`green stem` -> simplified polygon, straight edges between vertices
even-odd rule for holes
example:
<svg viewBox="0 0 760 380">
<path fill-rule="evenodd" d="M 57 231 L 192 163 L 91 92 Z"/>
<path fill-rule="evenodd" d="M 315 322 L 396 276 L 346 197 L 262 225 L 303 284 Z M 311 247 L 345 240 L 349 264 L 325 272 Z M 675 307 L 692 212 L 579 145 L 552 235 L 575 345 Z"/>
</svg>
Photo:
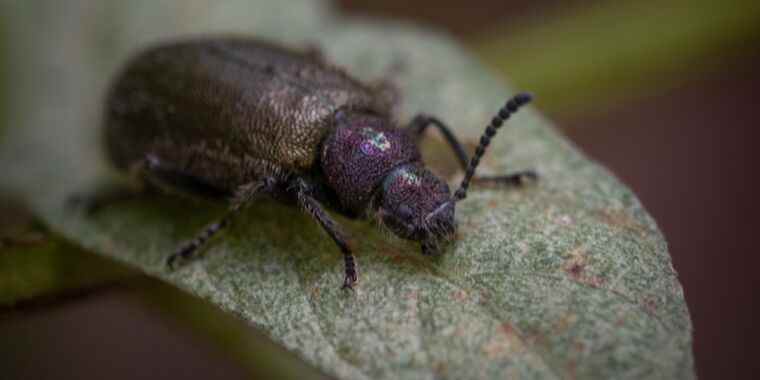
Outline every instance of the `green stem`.
<svg viewBox="0 0 760 380">
<path fill-rule="evenodd" d="M 609 2 L 564 13 L 560 16 L 518 28 L 510 28 L 510 32 L 500 29 L 472 41 L 482 58 L 513 79 L 517 86 L 535 92 L 541 107 L 556 113 L 578 113 L 588 109 L 601 107 L 645 93 L 662 90 L 677 85 L 695 74 L 723 69 L 726 62 L 736 60 L 736 56 L 749 53 L 748 44 L 760 36 L 760 5 L 752 1 L 715 2 L 707 0 L 673 0 L 664 2 L 646 1 Z"/>
</svg>

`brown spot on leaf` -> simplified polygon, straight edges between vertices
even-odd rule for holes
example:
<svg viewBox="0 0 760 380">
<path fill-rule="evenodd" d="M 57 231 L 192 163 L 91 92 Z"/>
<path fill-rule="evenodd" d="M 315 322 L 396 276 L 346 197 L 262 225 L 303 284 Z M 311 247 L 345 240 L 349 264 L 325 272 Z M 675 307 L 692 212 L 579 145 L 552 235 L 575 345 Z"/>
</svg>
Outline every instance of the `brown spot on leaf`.
<svg viewBox="0 0 760 380">
<path fill-rule="evenodd" d="M 388 255 L 393 263 L 397 264 L 405 262 L 410 260 L 410 259 L 399 253 L 389 253 Z"/>
<path fill-rule="evenodd" d="M 457 301 L 462 302 L 466 301 L 468 298 L 468 294 L 465 290 L 459 289 L 452 292 L 451 293 L 451 297 Z"/>
<path fill-rule="evenodd" d="M 404 294 L 403 298 L 407 300 L 414 301 L 418 301 L 419 297 L 419 291 L 415 290 L 413 290 Z"/>
<path fill-rule="evenodd" d="M 579 277 L 582 273 L 583 269 L 583 265 L 579 263 L 573 263 L 571 264 L 570 264 L 567 270 L 573 277 Z"/>
<path fill-rule="evenodd" d="M 571 313 L 563 316 L 555 323 L 554 330 L 555 333 L 563 333 L 566 331 L 577 322 L 578 318 L 576 314 Z"/>
<path fill-rule="evenodd" d="M 501 359 L 511 357 L 521 352 L 524 347 L 522 342 L 515 329 L 510 323 L 506 322 L 497 327 L 497 334 L 494 334 L 491 339 L 483 346 L 483 351 L 489 359 Z"/>
<path fill-rule="evenodd" d="M 501 324 L 500 328 L 500 332 L 508 336 L 516 335 L 516 331 L 512 324 L 508 322 L 505 322 Z"/>
<path fill-rule="evenodd" d="M 575 281 L 593 287 L 601 287 L 605 282 L 604 278 L 588 274 L 586 270 L 588 263 L 588 258 L 585 250 L 581 247 L 578 247 L 571 251 L 568 258 L 565 262 L 563 266 L 564 271 Z"/>
<path fill-rule="evenodd" d="M 526 343 L 530 346 L 546 346 L 550 343 L 547 337 L 541 330 L 535 329 L 529 330 L 531 331 L 526 331 L 523 335 L 525 338 Z"/>
<path fill-rule="evenodd" d="M 615 228 L 627 230 L 638 233 L 642 235 L 646 233 L 647 228 L 636 221 L 633 216 L 624 210 L 608 208 L 609 209 L 599 210 L 597 212 L 602 222 Z"/>
<path fill-rule="evenodd" d="M 508 346 L 505 341 L 493 339 L 483 346 L 483 351 L 489 359 L 497 359 L 502 357 L 506 357 L 506 353 L 508 350 Z"/>
<path fill-rule="evenodd" d="M 432 368 L 435 373 L 440 376 L 444 376 L 447 372 L 447 368 L 448 368 L 445 362 L 439 361 L 437 361 L 432 364 Z"/>
<path fill-rule="evenodd" d="M 577 378 L 576 376 L 577 368 L 577 364 L 576 360 L 571 359 L 567 362 L 566 367 L 566 373 L 567 379 L 568 379 L 572 380 Z"/>
<path fill-rule="evenodd" d="M 572 277 L 577 278 L 582 275 L 584 270 L 587 263 L 587 258 L 585 250 L 581 247 L 577 247 L 571 251 L 568 258 L 563 265 L 563 269 Z"/>
<path fill-rule="evenodd" d="M 656 314 L 657 309 L 658 305 L 656 300 L 650 297 L 647 297 L 642 300 L 642 304 L 645 310 L 651 314 Z"/>
<path fill-rule="evenodd" d="M 565 365 L 565 375 L 567 379 L 577 379 L 578 360 L 576 358 L 578 357 L 577 354 L 571 354 L 569 359 Z M 573 350 L 577 353 L 582 353 L 585 349 L 585 345 L 581 342 L 574 342 L 571 346 Z"/>
<path fill-rule="evenodd" d="M 481 290 L 479 294 L 479 303 L 482 305 L 488 303 L 489 299 L 490 301 L 491 296 L 489 292 L 482 290 Z"/>
</svg>

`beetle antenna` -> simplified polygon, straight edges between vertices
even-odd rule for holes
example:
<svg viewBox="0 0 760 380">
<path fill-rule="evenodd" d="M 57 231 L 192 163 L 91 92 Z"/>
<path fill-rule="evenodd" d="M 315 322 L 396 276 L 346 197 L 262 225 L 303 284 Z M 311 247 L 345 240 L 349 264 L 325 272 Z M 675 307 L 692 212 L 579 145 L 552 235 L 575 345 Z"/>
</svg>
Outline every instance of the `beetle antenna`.
<svg viewBox="0 0 760 380">
<path fill-rule="evenodd" d="M 470 162 L 459 188 L 457 189 L 452 198 L 455 203 L 466 198 L 467 192 L 470 182 L 473 177 L 483 155 L 491 140 L 506 120 L 521 107 L 532 100 L 532 96 L 527 93 L 520 93 L 511 98 L 498 112 L 493 118 L 481 137 L 480 142 L 473 157 Z"/>
</svg>

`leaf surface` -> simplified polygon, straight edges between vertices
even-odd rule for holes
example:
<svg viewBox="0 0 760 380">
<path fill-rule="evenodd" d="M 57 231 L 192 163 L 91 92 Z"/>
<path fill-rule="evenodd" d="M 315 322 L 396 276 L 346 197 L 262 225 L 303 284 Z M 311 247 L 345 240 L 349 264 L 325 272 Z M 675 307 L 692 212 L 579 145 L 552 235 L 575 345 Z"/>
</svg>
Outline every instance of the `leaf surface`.
<svg viewBox="0 0 760 380">
<path fill-rule="evenodd" d="M 361 278 L 355 294 L 341 292 L 342 260 L 335 246 L 319 227 L 296 209 L 266 202 L 253 206 L 205 250 L 204 258 L 171 273 L 163 266 L 166 256 L 210 221 L 224 214 L 224 207 L 159 196 L 118 203 L 88 217 L 64 208 L 65 199 L 110 177 L 98 139 L 100 104 L 109 79 L 136 47 L 171 36 L 215 32 L 237 32 L 273 39 L 292 46 L 319 45 L 327 58 L 367 82 L 388 78 L 400 89 L 399 123 L 407 122 L 418 111 L 440 116 L 470 143 L 475 143 L 486 123 L 512 91 L 453 42 L 437 33 L 407 25 L 351 20 L 332 14 L 324 3 L 308 1 L 273 4 L 242 1 L 211 5 L 205 2 L 159 3 L 137 0 L 122 5 L 75 1 L 62 10 L 53 3 L 3 5 L 14 14 L 10 28 L 15 33 L 10 49 L 13 96 L 7 134 L 0 152 L 1 185 L 24 194 L 33 210 L 53 229 L 84 247 L 145 271 L 243 318 L 310 363 L 339 378 L 667 378 L 694 378 L 689 315 L 664 238 L 633 193 L 603 168 L 583 156 L 532 107 L 510 120 L 494 141 L 484 161 L 483 173 L 496 174 L 532 167 L 542 175 L 539 184 L 520 190 L 474 189 L 458 207 L 459 239 L 438 259 L 422 257 L 417 246 L 384 235 L 368 224 L 338 218 L 355 239 Z M 432 167 L 450 166 L 454 156 L 426 157 Z"/>
</svg>

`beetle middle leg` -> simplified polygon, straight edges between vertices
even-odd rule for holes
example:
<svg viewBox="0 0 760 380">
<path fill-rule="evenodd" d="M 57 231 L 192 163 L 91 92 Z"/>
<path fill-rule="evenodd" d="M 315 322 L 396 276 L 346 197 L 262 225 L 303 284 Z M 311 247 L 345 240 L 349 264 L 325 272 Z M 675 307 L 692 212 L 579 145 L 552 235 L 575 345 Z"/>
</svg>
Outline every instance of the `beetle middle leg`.
<svg viewBox="0 0 760 380">
<path fill-rule="evenodd" d="M 236 192 L 228 212 L 219 220 L 209 225 L 197 236 L 192 240 L 184 244 L 171 255 L 167 258 L 167 264 L 170 269 L 174 269 L 176 261 L 180 259 L 185 260 L 191 259 L 205 243 L 221 230 L 227 227 L 231 221 L 240 211 L 244 209 L 256 198 L 260 195 L 267 194 L 271 194 L 275 187 L 277 182 L 274 178 L 268 177 L 261 180 L 241 186 Z"/>
<path fill-rule="evenodd" d="M 353 286 L 358 280 L 356 265 L 354 256 L 346 238 L 337 224 L 323 208 L 321 204 L 311 195 L 312 191 L 312 186 L 303 179 L 297 177 L 294 184 L 297 202 L 303 209 L 316 220 L 338 246 L 343 255 L 345 276 L 342 288 L 353 290 Z"/>
<path fill-rule="evenodd" d="M 458 161 L 463 170 L 467 170 L 469 162 L 468 156 L 462 144 L 447 125 L 435 117 L 421 114 L 416 116 L 409 125 L 407 129 L 412 136 L 419 142 L 424 136 L 424 132 L 429 126 L 433 126 L 437 128 L 455 154 Z M 525 170 L 504 175 L 494 176 L 478 176 L 473 178 L 471 182 L 482 185 L 521 186 L 528 180 L 536 180 L 538 176 L 535 171 L 529 170 Z"/>
<path fill-rule="evenodd" d="M 149 170 L 146 158 L 131 165 L 127 170 L 126 180 L 121 182 L 114 182 L 99 186 L 96 189 L 74 194 L 66 200 L 66 209 L 81 209 L 87 214 L 93 214 L 106 206 L 123 201 L 127 201 L 152 193 L 156 192 L 157 188 L 149 181 L 146 180 Z"/>
</svg>

